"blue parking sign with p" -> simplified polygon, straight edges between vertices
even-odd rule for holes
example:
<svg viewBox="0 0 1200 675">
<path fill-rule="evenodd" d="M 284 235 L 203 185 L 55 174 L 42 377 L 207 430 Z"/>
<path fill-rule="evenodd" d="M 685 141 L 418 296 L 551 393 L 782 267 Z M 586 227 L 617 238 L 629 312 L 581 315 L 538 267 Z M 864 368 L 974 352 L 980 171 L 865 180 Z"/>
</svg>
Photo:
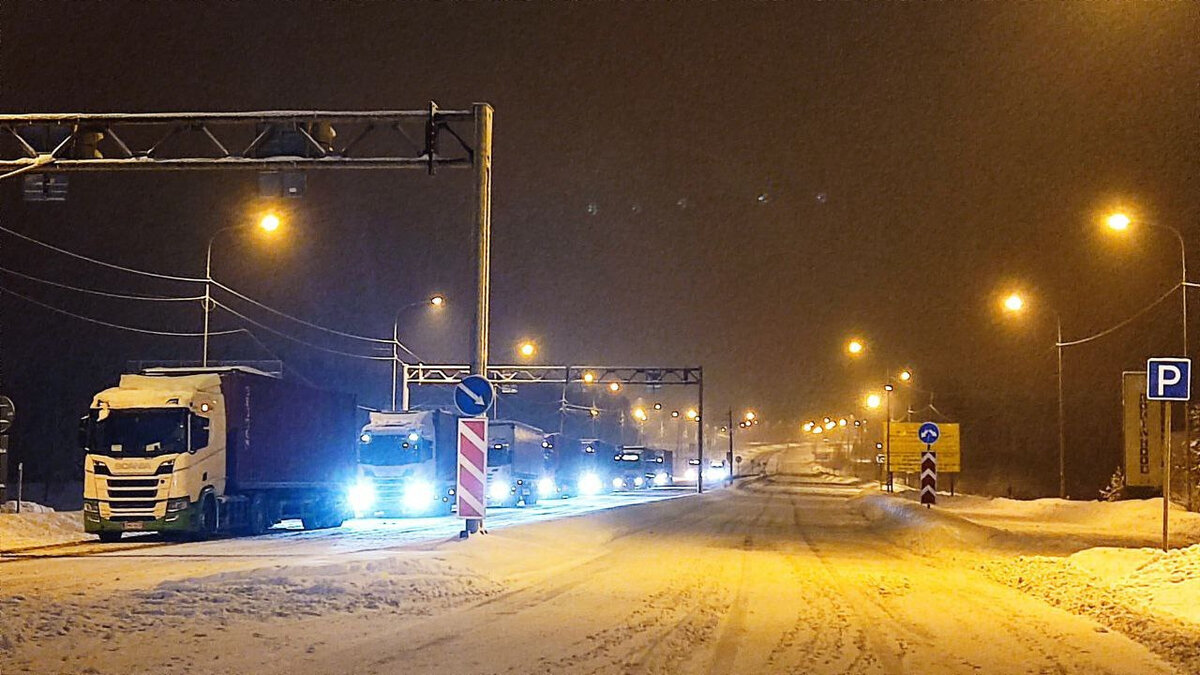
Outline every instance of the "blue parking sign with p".
<svg viewBox="0 0 1200 675">
<path fill-rule="evenodd" d="M 1166 357 L 1148 358 L 1147 365 L 1147 400 L 1176 401 L 1190 401 L 1190 372 L 1191 362 L 1189 358 Z"/>
</svg>

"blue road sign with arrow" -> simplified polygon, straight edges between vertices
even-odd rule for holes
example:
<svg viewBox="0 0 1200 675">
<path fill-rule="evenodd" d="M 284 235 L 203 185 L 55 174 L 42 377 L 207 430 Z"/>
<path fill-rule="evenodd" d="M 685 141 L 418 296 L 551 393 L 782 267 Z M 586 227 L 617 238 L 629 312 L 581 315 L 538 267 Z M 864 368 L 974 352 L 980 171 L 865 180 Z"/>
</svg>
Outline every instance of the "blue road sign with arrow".
<svg viewBox="0 0 1200 675">
<path fill-rule="evenodd" d="M 940 430 L 936 423 L 930 422 L 926 422 L 919 427 L 918 432 L 918 437 L 920 441 L 928 445 L 936 443 L 940 436 Z"/>
<path fill-rule="evenodd" d="M 490 381 L 481 375 L 470 375 L 462 380 L 455 388 L 454 399 L 457 408 L 463 415 L 472 417 L 484 415 L 492 406 L 494 399 L 494 390 Z"/>
</svg>

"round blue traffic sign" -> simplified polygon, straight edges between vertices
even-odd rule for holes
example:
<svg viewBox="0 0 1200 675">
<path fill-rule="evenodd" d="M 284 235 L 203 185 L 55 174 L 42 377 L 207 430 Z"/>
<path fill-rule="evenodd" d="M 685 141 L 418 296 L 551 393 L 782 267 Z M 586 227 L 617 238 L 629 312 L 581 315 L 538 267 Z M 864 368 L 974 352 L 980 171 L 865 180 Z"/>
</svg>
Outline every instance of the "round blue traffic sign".
<svg viewBox="0 0 1200 675">
<path fill-rule="evenodd" d="M 486 414 L 493 404 L 494 398 L 494 389 L 489 380 L 479 375 L 470 375 L 462 380 L 455 388 L 454 399 L 457 408 L 463 415 L 472 417 Z"/>
<path fill-rule="evenodd" d="M 930 422 L 926 422 L 919 427 L 918 432 L 918 437 L 920 441 L 928 445 L 936 443 L 940 436 L 940 430 L 937 424 Z"/>
</svg>

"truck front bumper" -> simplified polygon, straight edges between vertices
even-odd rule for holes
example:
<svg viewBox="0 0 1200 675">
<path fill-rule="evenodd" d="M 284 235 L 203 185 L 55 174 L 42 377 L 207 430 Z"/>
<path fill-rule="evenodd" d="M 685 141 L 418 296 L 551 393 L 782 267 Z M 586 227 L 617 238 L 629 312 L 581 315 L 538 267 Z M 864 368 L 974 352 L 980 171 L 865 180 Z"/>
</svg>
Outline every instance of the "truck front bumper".
<svg viewBox="0 0 1200 675">
<path fill-rule="evenodd" d="M 157 532 L 192 531 L 196 528 L 200 516 L 198 503 L 191 502 L 186 509 L 167 513 L 164 517 L 151 520 L 119 521 L 103 518 L 99 510 L 99 500 L 84 500 L 84 532 L 93 534 L 101 532 L 133 532 L 148 531 Z"/>
</svg>

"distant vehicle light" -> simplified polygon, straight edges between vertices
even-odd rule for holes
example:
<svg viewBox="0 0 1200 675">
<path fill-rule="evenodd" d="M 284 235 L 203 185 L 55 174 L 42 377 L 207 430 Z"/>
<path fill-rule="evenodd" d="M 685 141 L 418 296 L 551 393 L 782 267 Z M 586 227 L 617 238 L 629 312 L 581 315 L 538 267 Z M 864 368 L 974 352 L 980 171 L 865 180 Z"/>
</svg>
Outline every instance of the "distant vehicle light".
<svg viewBox="0 0 1200 675">
<path fill-rule="evenodd" d="M 556 490 L 556 484 L 551 478 L 543 477 L 537 483 L 538 492 L 540 497 L 548 497 L 553 495 Z"/>
<path fill-rule="evenodd" d="M 375 504 L 376 496 L 374 485 L 369 480 L 361 480 L 350 488 L 347 495 L 348 501 L 352 509 L 358 514 L 362 514 L 367 513 L 372 510 Z"/>
<path fill-rule="evenodd" d="M 508 499 L 511 493 L 511 489 L 509 485 L 497 481 L 492 483 L 488 489 L 489 498 L 495 501 L 504 501 Z"/>
<path fill-rule="evenodd" d="M 403 505 L 406 510 L 414 512 L 419 512 L 427 509 L 432 505 L 435 500 L 435 491 L 433 485 L 425 481 L 416 480 L 407 484 L 403 497 Z"/>
<path fill-rule="evenodd" d="M 594 473 L 589 472 L 582 475 L 579 480 L 579 484 L 578 488 L 580 493 L 584 495 L 594 495 L 599 493 L 602 488 L 602 480 Z"/>
</svg>

